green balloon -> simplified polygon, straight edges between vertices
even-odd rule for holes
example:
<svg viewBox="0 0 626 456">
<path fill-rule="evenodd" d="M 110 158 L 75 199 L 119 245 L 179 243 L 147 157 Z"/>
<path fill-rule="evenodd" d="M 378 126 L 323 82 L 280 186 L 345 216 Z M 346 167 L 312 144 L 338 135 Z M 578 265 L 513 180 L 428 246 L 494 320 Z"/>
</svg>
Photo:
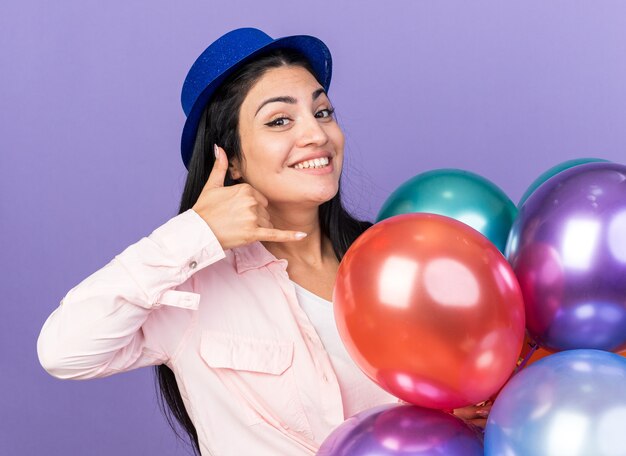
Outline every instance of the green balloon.
<svg viewBox="0 0 626 456">
<path fill-rule="evenodd" d="M 446 216 L 462 222 L 477 230 L 491 241 L 500 251 L 504 252 L 509 232 L 517 213 L 517 207 L 498 186 L 483 177 L 468 171 L 456 169 L 439 169 L 420 174 L 410 179 L 395 190 L 384 203 L 377 217 L 377 222 L 396 215 L 411 213 L 431 213 Z"/>
<path fill-rule="evenodd" d="M 567 169 L 583 164 L 594 162 L 608 162 L 608 160 L 596 158 L 579 158 L 566 161 L 556 165 L 546 171 L 536 178 L 523 195 L 518 204 L 518 208 L 521 208 L 524 203 L 528 198 L 539 186 L 552 177 Z"/>
</svg>

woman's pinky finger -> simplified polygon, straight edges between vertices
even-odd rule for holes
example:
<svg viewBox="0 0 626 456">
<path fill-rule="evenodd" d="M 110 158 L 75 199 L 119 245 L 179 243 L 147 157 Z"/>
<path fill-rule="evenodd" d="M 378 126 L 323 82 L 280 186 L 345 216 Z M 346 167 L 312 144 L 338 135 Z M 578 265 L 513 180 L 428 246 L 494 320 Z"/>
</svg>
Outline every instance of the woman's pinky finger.
<svg viewBox="0 0 626 456">
<path fill-rule="evenodd" d="M 260 227 L 256 231 L 255 236 L 256 240 L 262 241 L 277 242 L 288 242 L 297 241 L 303 239 L 307 234 L 303 232 L 290 231 L 275 229 L 271 229 Z"/>
<path fill-rule="evenodd" d="M 484 429 L 487 423 L 487 419 L 483 418 L 478 418 L 480 419 L 475 419 L 465 420 L 465 422 L 474 426 Z"/>
</svg>

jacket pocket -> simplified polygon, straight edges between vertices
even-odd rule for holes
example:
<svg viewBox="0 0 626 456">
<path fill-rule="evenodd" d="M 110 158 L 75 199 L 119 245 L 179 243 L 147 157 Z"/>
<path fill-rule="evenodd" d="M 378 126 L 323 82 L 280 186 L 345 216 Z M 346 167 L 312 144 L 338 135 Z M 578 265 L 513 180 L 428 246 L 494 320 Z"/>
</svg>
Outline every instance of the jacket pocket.
<svg viewBox="0 0 626 456">
<path fill-rule="evenodd" d="M 210 367 L 275 375 L 281 375 L 291 366 L 293 357 L 293 341 L 263 340 L 234 334 L 205 331 L 202 336 L 201 351 L 202 357 Z"/>
<path fill-rule="evenodd" d="M 201 355 L 206 364 L 216 372 L 226 387 L 245 404 L 247 409 L 244 418 L 249 425 L 265 422 L 282 431 L 292 430 L 308 436 L 313 436 L 300 399 L 300 393 L 292 371 L 293 367 L 294 346 L 292 341 L 257 338 L 238 334 L 210 331 L 203 331 L 201 341 Z"/>
</svg>

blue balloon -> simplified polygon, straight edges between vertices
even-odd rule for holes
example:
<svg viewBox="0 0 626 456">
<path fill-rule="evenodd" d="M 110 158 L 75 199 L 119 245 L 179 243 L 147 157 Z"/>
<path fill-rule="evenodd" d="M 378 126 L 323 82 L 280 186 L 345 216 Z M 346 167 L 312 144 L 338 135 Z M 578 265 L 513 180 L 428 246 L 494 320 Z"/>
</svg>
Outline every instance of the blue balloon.
<svg viewBox="0 0 626 456">
<path fill-rule="evenodd" d="M 626 359 L 616 354 L 598 350 L 580 349 L 560 352 L 541 359 L 514 376 L 500 392 L 491 410 L 485 432 L 485 456 L 611 456 L 626 455 Z"/>
</svg>

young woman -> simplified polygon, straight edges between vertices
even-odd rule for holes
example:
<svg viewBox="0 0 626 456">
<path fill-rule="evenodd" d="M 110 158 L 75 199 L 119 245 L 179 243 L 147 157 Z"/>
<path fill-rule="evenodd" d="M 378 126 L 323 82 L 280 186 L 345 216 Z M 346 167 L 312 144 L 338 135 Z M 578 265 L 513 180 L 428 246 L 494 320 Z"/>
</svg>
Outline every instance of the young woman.
<svg viewBox="0 0 626 456">
<path fill-rule="evenodd" d="M 341 205 L 340 185 L 345 139 L 334 117 L 327 93 L 331 77 L 331 54 L 321 41 L 311 36 L 294 36 L 274 40 L 259 30 L 237 29 L 219 38 L 202 53 L 191 68 L 183 86 L 182 100 L 187 119 L 182 133 L 182 159 L 189 172 L 177 216 L 119 254 L 111 262 L 70 290 L 43 326 L 38 343 L 40 362 L 55 377 L 81 379 L 98 377 L 155 364 L 163 398 L 171 414 L 187 432 L 197 451 L 204 455 L 313 455 L 329 432 L 350 415 L 379 404 L 398 401 L 364 376 L 348 356 L 338 336 L 333 318 L 331 294 L 339 262 L 351 243 L 372 224 L 354 219 Z M 467 418 L 480 418 L 473 408 Z"/>
</svg>

